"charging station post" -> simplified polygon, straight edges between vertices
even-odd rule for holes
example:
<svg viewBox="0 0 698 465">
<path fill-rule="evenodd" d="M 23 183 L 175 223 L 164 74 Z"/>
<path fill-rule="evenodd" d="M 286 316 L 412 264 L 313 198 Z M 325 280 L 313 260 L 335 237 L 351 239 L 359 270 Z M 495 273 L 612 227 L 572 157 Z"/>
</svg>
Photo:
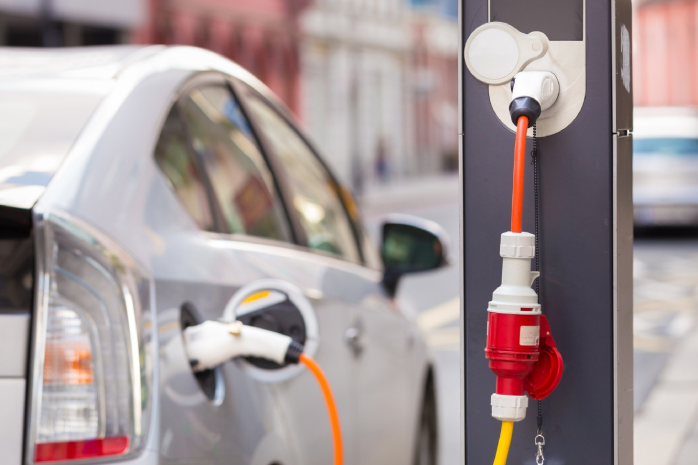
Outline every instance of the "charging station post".
<svg viewBox="0 0 698 465">
<path fill-rule="evenodd" d="M 501 233 L 507 230 L 510 205 L 514 138 L 507 111 L 512 87 L 500 81 L 519 71 L 549 71 L 560 81 L 560 98 L 539 119 L 538 160 L 540 165 L 539 204 L 540 303 L 565 362 L 562 380 L 554 393 L 542 401 L 545 464 L 582 463 L 629 465 L 633 464 L 632 327 L 632 157 L 631 0 L 460 0 L 459 125 L 460 132 L 462 281 L 462 352 L 463 464 L 492 463 L 501 425 L 491 415 L 490 401 L 496 383 L 485 356 L 489 300 L 502 278 L 502 261 L 497 257 Z M 515 428 L 508 464 L 536 464 L 537 405 L 532 399 L 527 417 Z M 489 47 L 495 39 L 505 45 L 512 42 L 497 31 L 513 34 L 521 58 L 512 59 L 511 53 L 467 53 L 466 44 L 476 28 L 494 22 L 491 34 L 482 43 Z M 523 231 L 534 231 L 534 188 L 532 167 L 527 160 Z M 473 74 L 483 62 L 485 71 Z"/>
</svg>

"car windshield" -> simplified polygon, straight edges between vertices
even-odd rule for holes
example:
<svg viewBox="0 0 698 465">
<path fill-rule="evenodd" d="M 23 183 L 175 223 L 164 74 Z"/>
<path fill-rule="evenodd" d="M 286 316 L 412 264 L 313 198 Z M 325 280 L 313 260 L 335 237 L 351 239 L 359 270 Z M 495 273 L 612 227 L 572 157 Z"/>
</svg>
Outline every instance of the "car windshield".
<svg viewBox="0 0 698 465">
<path fill-rule="evenodd" d="M 633 150 L 634 154 L 656 154 L 679 155 L 698 155 L 698 138 L 674 137 L 665 137 L 661 138 L 636 138 L 633 142 Z"/>
<path fill-rule="evenodd" d="M 0 182 L 3 188 L 15 186 L 46 186 L 72 146 L 102 97 L 100 93 L 72 92 L 65 91 L 53 92 L 20 91 L 13 89 L 2 89 L 0 95 Z"/>
</svg>

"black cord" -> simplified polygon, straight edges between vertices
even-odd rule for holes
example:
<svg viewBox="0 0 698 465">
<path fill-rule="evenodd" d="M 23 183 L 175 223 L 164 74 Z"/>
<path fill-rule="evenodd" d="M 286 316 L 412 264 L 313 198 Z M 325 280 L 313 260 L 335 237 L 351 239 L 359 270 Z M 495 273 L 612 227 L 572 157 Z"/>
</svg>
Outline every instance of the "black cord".
<svg viewBox="0 0 698 465">
<path fill-rule="evenodd" d="M 534 222 L 535 244 L 535 271 L 540 272 L 540 255 L 539 238 L 540 230 L 539 225 L 540 209 L 539 162 L 537 138 L 537 128 L 535 124 L 533 126 L 533 135 L 531 157 L 531 163 L 533 164 L 534 186 Z M 537 405 L 538 412 L 537 421 L 537 434 L 542 434 L 542 429 L 543 421 L 541 400 L 537 400 Z M 540 286 L 540 277 L 535 280 L 535 290 L 538 295 L 539 302 L 541 301 Z"/>
</svg>

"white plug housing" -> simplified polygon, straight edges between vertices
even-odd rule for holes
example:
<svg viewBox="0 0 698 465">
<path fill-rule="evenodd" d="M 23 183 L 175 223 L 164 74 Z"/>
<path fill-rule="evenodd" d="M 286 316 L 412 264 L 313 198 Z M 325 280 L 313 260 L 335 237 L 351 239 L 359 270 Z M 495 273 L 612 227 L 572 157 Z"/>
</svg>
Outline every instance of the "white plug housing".
<svg viewBox="0 0 698 465">
<path fill-rule="evenodd" d="M 541 273 L 531 270 L 531 261 L 535 255 L 535 235 L 525 232 L 519 233 L 507 232 L 502 234 L 500 245 L 500 255 L 503 259 L 502 270 L 502 284 L 493 292 L 493 300 L 489 302 L 488 311 L 498 313 L 522 313 L 522 308 L 531 309 L 526 311 L 527 314 L 541 314 L 541 309 L 536 292 L 531 287 L 534 281 Z"/>
<path fill-rule="evenodd" d="M 184 329 L 184 338 L 187 354 L 194 370 L 199 371 L 213 368 L 233 358 L 249 356 L 264 358 L 283 365 L 290 345 L 293 341 L 290 337 L 271 331 L 251 326 L 242 325 L 240 322 L 226 323 L 215 321 L 207 321 L 199 325 Z"/>
<path fill-rule="evenodd" d="M 518 98 L 525 97 L 530 97 L 537 101 L 541 107 L 541 112 L 549 109 L 556 101 L 559 95 L 560 87 L 557 77 L 553 73 L 546 71 L 524 71 L 515 75 L 514 80 L 514 85 L 512 91 L 512 101 Z"/>
</svg>

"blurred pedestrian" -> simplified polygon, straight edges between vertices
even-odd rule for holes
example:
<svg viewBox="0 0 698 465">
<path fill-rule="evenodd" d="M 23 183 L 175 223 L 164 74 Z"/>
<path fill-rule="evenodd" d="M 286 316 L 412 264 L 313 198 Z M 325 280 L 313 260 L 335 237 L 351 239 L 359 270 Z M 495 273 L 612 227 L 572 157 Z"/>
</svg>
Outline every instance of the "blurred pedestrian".
<svg viewBox="0 0 698 465">
<path fill-rule="evenodd" d="M 378 140 L 375 162 L 375 169 L 377 178 L 381 182 L 387 182 L 389 175 L 389 167 L 387 150 L 385 140 L 385 139 L 382 135 Z"/>
</svg>

